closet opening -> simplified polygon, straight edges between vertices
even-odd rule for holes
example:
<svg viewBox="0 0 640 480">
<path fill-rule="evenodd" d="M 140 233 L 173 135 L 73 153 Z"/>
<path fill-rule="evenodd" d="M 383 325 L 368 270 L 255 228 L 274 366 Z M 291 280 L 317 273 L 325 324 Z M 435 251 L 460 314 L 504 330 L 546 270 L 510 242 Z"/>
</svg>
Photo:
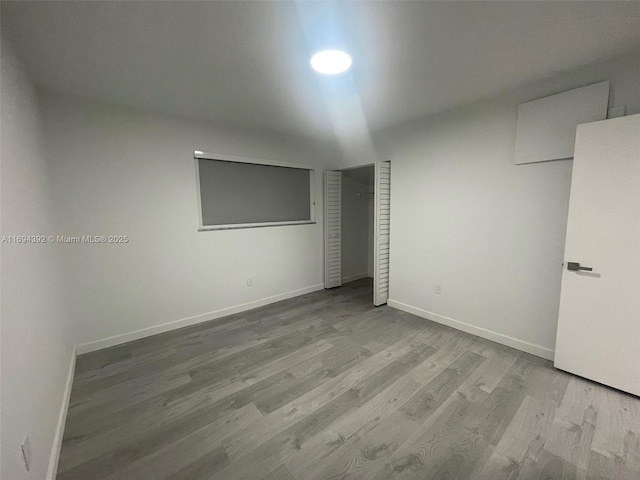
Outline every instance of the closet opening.
<svg viewBox="0 0 640 480">
<path fill-rule="evenodd" d="M 325 235 L 325 288 L 335 288 L 347 283 L 360 282 L 357 287 L 368 287 L 373 294 L 373 304 L 377 306 L 387 303 L 389 288 L 390 195 L 390 161 L 382 161 L 375 164 L 339 170 L 325 171 L 325 207 L 324 211 Z"/>
<path fill-rule="evenodd" d="M 341 255 L 342 263 L 341 274 L 342 284 L 358 282 L 358 286 L 367 285 L 373 294 L 374 258 L 374 249 L 375 171 L 373 165 L 342 170 L 342 230 Z"/>
</svg>

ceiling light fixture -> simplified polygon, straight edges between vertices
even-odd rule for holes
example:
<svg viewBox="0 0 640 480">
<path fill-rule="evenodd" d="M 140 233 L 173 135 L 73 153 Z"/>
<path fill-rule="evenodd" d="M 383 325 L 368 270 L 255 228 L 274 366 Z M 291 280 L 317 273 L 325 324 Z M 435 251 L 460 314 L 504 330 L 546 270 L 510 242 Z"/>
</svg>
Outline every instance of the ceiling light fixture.
<svg viewBox="0 0 640 480">
<path fill-rule="evenodd" d="M 312 58 L 310 62 L 313 69 L 320 73 L 330 75 L 342 73 L 348 69 L 352 63 L 351 57 L 345 52 L 338 50 L 327 50 L 316 53 Z"/>
</svg>

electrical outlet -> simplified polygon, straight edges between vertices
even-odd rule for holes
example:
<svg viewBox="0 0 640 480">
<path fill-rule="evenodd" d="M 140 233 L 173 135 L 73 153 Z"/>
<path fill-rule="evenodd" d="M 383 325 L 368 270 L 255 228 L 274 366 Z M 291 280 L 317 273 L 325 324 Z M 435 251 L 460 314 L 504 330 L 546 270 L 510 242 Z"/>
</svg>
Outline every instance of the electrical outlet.
<svg viewBox="0 0 640 480">
<path fill-rule="evenodd" d="M 434 293 L 438 294 L 442 294 L 442 284 L 434 284 Z"/>
<path fill-rule="evenodd" d="M 29 435 L 27 435 L 21 447 L 22 455 L 26 470 L 29 472 L 30 471 L 30 467 L 32 460 L 32 447 Z"/>
<path fill-rule="evenodd" d="M 247 280 L 247 286 L 253 286 L 254 282 L 253 283 L 253 279 L 252 277 L 248 277 Z"/>
</svg>

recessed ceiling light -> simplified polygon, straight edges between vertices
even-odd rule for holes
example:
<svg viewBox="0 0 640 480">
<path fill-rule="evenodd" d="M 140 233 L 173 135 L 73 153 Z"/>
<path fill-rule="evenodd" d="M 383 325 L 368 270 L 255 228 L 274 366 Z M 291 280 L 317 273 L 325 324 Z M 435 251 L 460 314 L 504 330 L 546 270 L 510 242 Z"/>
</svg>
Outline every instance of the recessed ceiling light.
<svg viewBox="0 0 640 480">
<path fill-rule="evenodd" d="M 311 65 L 317 72 L 325 74 L 337 74 L 345 71 L 352 65 L 352 58 L 346 53 L 339 50 L 326 50 L 315 54 L 311 59 Z"/>
</svg>

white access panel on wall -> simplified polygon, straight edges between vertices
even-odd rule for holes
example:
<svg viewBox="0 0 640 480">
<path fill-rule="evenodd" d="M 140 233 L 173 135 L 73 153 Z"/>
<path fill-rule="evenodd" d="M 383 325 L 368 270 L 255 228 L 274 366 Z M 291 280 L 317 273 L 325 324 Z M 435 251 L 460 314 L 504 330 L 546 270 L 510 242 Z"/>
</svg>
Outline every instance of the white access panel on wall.
<svg viewBox="0 0 640 480">
<path fill-rule="evenodd" d="M 606 81 L 520 104 L 518 108 L 515 154 L 515 164 L 522 164 L 572 158 L 574 154 L 574 148 L 577 125 L 607 119 L 610 84 Z"/>
<path fill-rule="evenodd" d="M 578 126 L 572 178 L 559 315 L 554 363 L 556 367 L 636 395 L 640 395 L 640 114 Z"/>
<path fill-rule="evenodd" d="M 375 195 L 374 258 L 374 305 L 378 306 L 387 303 L 389 292 L 389 257 L 390 235 L 390 192 L 391 170 L 389 161 L 384 161 L 375 163 Z"/>
<path fill-rule="evenodd" d="M 342 243 L 341 239 L 342 233 L 342 173 L 338 171 L 325 171 L 324 208 L 325 227 L 324 230 L 325 237 L 324 241 L 325 249 L 325 288 L 332 288 L 342 286 Z"/>
</svg>

